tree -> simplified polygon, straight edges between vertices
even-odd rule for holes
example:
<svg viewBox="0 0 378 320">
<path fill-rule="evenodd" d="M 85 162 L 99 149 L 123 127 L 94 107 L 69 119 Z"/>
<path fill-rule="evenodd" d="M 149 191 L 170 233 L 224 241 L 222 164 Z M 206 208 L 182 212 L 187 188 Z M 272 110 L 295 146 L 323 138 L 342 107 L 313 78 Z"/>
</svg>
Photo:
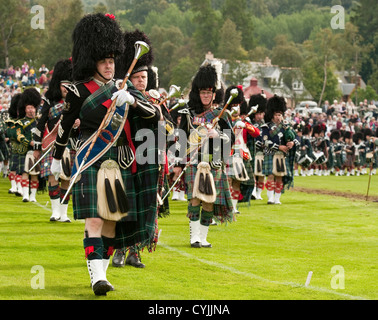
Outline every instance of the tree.
<svg viewBox="0 0 378 320">
<path fill-rule="evenodd" d="M 188 92 L 190 88 L 189 88 L 188 84 L 192 83 L 191 82 L 191 78 L 194 76 L 194 72 L 198 67 L 198 62 L 190 57 L 186 56 L 177 61 L 174 65 L 171 70 L 171 79 L 169 85 L 174 84 L 180 86 L 182 90 L 182 92 Z"/>
<path fill-rule="evenodd" d="M 286 35 L 279 35 L 275 37 L 276 46 L 272 49 L 271 58 L 273 64 L 278 65 L 282 67 L 291 67 L 293 68 L 301 66 L 303 62 L 303 58 L 301 53 L 297 46 L 296 46 L 294 42 L 288 40 Z"/>
<path fill-rule="evenodd" d="M 372 101 L 373 100 L 378 101 L 378 95 L 376 91 L 369 85 L 367 85 L 365 89 L 359 88 L 357 89 L 358 93 L 359 101 L 364 101 L 362 100 L 367 99 L 368 101 Z"/>
<path fill-rule="evenodd" d="M 251 70 L 251 68 L 247 62 L 240 61 L 236 60 L 229 60 L 228 63 L 228 69 L 230 70 L 225 78 L 225 81 L 228 86 L 230 85 L 234 85 L 243 84 L 244 79 L 250 74 Z"/>
<path fill-rule="evenodd" d="M 318 72 L 323 75 L 322 87 L 319 95 L 314 89 L 315 92 L 311 92 L 311 91 L 305 83 L 305 85 L 309 90 L 314 97 L 319 97 L 318 106 L 320 107 L 324 97 L 323 97 L 327 87 L 331 85 L 329 81 L 330 74 L 329 73 L 333 62 L 337 56 L 335 51 L 339 49 L 337 45 L 338 43 L 338 35 L 333 35 L 332 30 L 328 29 L 323 29 L 318 32 L 313 40 L 309 40 L 304 43 L 305 53 L 305 64 L 309 65 L 307 69 L 313 71 L 314 69 Z M 308 77 L 307 81 L 311 81 Z"/>
<path fill-rule="evenodd" d="M 67 16 L 62 17 L 53 29 L 52 31 L 54 35 L 49 43 L 47 43 L 44 52 L 44 63 L 52 68 L 59 59 L 66 59 L 71 57 L 72 45 L 72 33 L 77 23 L 81 18 L 83 14 L 83 8 L 81 2 L 73 0 L 69 0 L 68 6 L 69 8 Z M 52 47 L 55 50 L 51 50 Z"/>
<path fill-rule="evenodd" d="M 104 3 L 101 2 L 99 3 L 93 8 L 93 12 L 96 13 L 102 13 L 104 14 L 108 12 L 108 8 L 107 7 Z"/>
<path fill-rule="evenodd" d="M 231 60 L 242 59 L 246 59 L 247 53 L 243 48 L 241 44 L 242 38 L 241 32 L 236 30 L 236 25 L 229 19 L 227 19 L 222 27 L 220 31 L 219 48 L 216 55 L 220 58 Z"/>
<path fill-rule="evenodd" d="M 378 28 L 378 18 L 376 14 L 378 10 L 378 2 L 375 0 L 360 0 L 353 9 L 351 17 L 351 22 L 358 27 L 359 32 L 360 36 L 364 39 L 364 44 L 370 44 L 375 45 L 373 50 L 371 50 L 369 54 L 363 57 L 361 67 L 361 71 L 360 73 L 365 82 L 369 82 L 368 81 L 376 67 L 378 59 L 378 49 L 376 45 L 376 31 Z"/>
<path fill-rule="evenodd" d="M 194 15 L 192 23 L 195 28 L 193 35 L 196 45 L 197 49 L 203 52 L 216 52 L 218 45 L 219 34 L 219 30 L 221 23 L 221 17 L 212 9 L 210 0 L 204 0 L 200 1 L 194 0 L 190 0 L 191 9 L 194 13 Z"/>
<path fill-rule="evenodd" d="M 151 31 L 148 35 L 152 43 L 154 51 L 154 65 L 158 67 L 159 71 L 159 76 L 160 82 L 162 87 L 168 87 L 171 77 L 171 69 L 173 64 L 177 62 L 176 52 L 184 43 L 184 38 L 179 28 L 172 26 L 167 28 L 156 26 L 154 26 Z M 180 56 L 181 59 L 184 56 Z"/>
<path fill-rule="evenodd" d="M 30 23 L 30 10 L 25 0 L 16 0 L 12 1 L 4 0 L 0 0 L 0 29 L 1 53 L 4 63 L 5 68 L 8 68 L 13 58 L 12 51 L 13 49 L 25 52 L 28 52 L 27 46 L 32 40 L 32 36 L 33 30 Z"/>
<path fill-rule="evenodd" d="M 242 45 L 247 51 L 255 47 L 255 40 L 253 36 L 253 32 L 252 15 L 249 10 L 246 9 L 247 5 L 246 0 L 225 0 L 222 10 L 223 20 L 230 19 L 236 24 L 236 30 L 240 31 L 242 36 Z"/>
<path fill-rule="evenodd" d="M 332 71 L 331 67 L 329 65 L 326 70 L 327 76 L 327 84 L 328 85 L 324 86 L 324 70 L 322 66 L 318 63 L 313 60 L 309 60 L 311 61 L 305 63 L 301 69 L 304 77 L 303 82 L 305 87 L 315 99 L 322 102 L 326 100 L 332 101 L 341 97 L 341 93 L 338 87 L 338 81 Z"/>
</svg>

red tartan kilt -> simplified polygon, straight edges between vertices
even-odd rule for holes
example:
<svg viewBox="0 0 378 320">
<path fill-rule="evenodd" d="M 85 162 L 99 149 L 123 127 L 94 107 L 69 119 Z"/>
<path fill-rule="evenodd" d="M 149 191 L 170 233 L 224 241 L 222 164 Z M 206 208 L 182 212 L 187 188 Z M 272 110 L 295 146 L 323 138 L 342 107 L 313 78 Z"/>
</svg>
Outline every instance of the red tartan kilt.
<svg viewBox="0 0 378 320">
<path fill-rule="evenodd" d="M 52 162 L 52 154 L 53 150 L 50 150 L 48 155 L 45 156 L 41 161 L 41 170 L 40 175 L 42 178 L 51 175 L 51 171 L 50 170 Z M 76 151 L 70 149 L 71 168 L 72 170 L 73 162 L 75 158 Z"/>
</svg>

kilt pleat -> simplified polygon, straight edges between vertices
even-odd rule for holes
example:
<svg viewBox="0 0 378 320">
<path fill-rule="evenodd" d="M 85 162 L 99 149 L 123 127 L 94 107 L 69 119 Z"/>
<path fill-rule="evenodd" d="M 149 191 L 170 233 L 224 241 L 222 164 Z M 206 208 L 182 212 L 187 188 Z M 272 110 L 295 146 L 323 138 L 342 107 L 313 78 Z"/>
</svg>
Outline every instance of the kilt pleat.
<svg viewBox="0 0 378 320">
<path fill-rule="evenodd" d="M 215 186 L 217 193 L 216 199 L 214 203 L 214 218 L 222 223 L 225 222 L 232 222 L 234 218 L 233 213 L 231 197 L 228 180 L 223 167 L 217 170 L 211 167 L 211 172 L 213 176 L 214 180 Z M 192 199 L 194 181 L 197 170 L 197 165 L 188 165 L 185 174 L 185 180 L 187 191 L 187 196 L 188 200 Z"/>
<path fill-rule="evenodd" d="M 135 245 L 139 251 L 145 247 L 150 251 L 152 250 L 155 244 L 154 242 L 157 219 L 157 194 L 158 172 L 158 165 L 154 164 L 145 164 L 137 167 L 137 171 L 134 176 L 135 180 L 135 193 L 137 209 L 137 213 L 132 221 L 123 219 L 116 224 L 116 247 L 122 248 L 122 247 Z"/>
<path fill-rule="evenodd" d="M 50 150 L 48 155 L 45 156 L 41 161 L 41 167 L 40 176 L 44 178 L 44 177 L 48 177 L 51 173 L 50 169 L 51 167 L 53 156 L 52 158 L 53 150 Z M 76 153 L 74 150 L 70 149 L 70 155 L 71 165 L 71 169 L 72 169 Z"/>
<path fill-rule="evenodd" d="M 131 171 L 131 167 L 121 170 L 122 179 L 124 183 L 126 193 L 129 203 L 129 210 L 128 215 L 116 223 L 115 248 L 123 248 L 129 246 L 136 246 L 140 249 L 146 247 L 151 247 L 153 241 L 155 228 L 156 204 L 156 193 L 157 183 L 154 182 L 154 175 L 157 181 L 157 175 L 152 167 L 145 165 L 133 175 Z M 97 204 L 97 174 L 102 162 L 109 159 L 117 161 L 117 148 L 112 146 L 98 161 L 81 173 L 81 179 L 73 186 L 72 193 L 72 199 L 75 219 L 95 218 L 99 218 Z"/>
</svg>

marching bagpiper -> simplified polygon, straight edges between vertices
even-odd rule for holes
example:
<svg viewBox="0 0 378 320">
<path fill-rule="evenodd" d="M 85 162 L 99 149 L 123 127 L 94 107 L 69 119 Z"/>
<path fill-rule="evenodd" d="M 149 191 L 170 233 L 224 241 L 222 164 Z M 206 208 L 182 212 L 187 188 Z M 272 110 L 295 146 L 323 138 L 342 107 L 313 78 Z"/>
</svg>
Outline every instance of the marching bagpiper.
<svg viewBox="0 0 378 320">
<path fill-rule="evenodd" d="M 189 100 L 185 109 L 181 110 L 182 117 L 179 128 L 184 131 L 187 138 L 184 143 L 179 140 L 180 150 L 185 152 L 183 158 L 188 161 L 179 168 L 185 170 L 185 180 L 187 185 L 188 213 L 190 232 L 190 246 L 196 248 L 205 247 L 209 248 L 213 245 L 207 241 L 208 230 L 213 217 L 220 222 L 233 221 L 233 212 L 228 180 L 225 173 L 222 154 L 227 153 L 224 148 L 228 148 L 228 155 L 231 150 L 231 146 L 234 141 L 231 124 L 227 115 L 224 111 L 227 103 L 222 110 L 211 108 L 218 80 L 218 76 L 214 67 L 210 65 L 205 65 L 200 67 L 192 82 L 192 86 L 189 96 Z"/>
<path fill-rule="evenodd" d="M 238 90 L 238 96 L 232 100 L 232 104 L 228 107 L 230 111 L 232 124 L 235 137 L 235 142 L 231 149 L 233 154 L 231 158 L 232 163 L 229 164 L 229 170 L 228 174 L 231 194 L 234 211 L 235 213 L 239 213 L 237 206 L 239 200 L 242 200 L 243 196 L 241 192 L 241 184 L 252 186 L 254 185 L 254 179 L 252 161 L 252 156 L 247 145 L 248 136 L 255 138 L 259 136 L 260 130 L 247 121 L 248 113 L 246 106 L 248 105 L 244 98 L 243 90 L 237 86 L 231 86 L 226 89 L 225 98 L 226 102 L 229 99 L 231 90 L 234 89 Z M 247 195 L 248 201 L 252 193 L 252 187 Z"/>
<path fill-rule="evenodd" d="M 72 63 L 71 59 L 65 59 L 57 62 L 54 66 L 52 78 L 50 82 L 49 87 L 45 95 L 40 117 L 37 124 L 34 136 L 34 151 L 33 155 L 36 161 L 43 157 L 40 161 L 40 177 L 48 179 L 48 188 L 52 211 L 50 221 L 71 222 L 67 215 L 69 197 L 66 198 L 62 205 L 61 200 L 64 196 L 69 185 L 73 156 L 73 152 L 66 148 L 62 162 L 63 166 L 62 174 L 60 175 L 59 179 L 55 179 L 50 170 L 53 152 L 52 147 L 57 136 L 61 115 L 64 107 L 67 90 L 64 84 L 70 84 L 72 80 Z M 78 120 L 74 122 L 73 131 L 78 129 L 80 123 Z"/>
<path fill-rule="evenodd" d="M 355 145 L 355 159 L 354 164 L 356 171 L 356 175 L 359 176 L 362 174 L 362 170 L 363 168 L 366 164 L 366 146 L 364 142 L 364 137 L 363 132 L 359 131 L 360 132 L 356 132 L 353 136 L 353 140 Z"/>
<path fill-rule="evenodd" d="M 262 173 L 262 170 L 258 168 L 258 164 L 256 162 L 256 157 L 259 153 L 259 157 L 263 156 L 263 149 L 258 149 L 256 145 L 256 140 L 258 137 L 254 138 L 251 136 L 247 136 L 247 145 L 250 151 L 252 158 L 252 164 L 254 172 L 255 179 L 254 186 L 252 193 L 256 200 L 262 200 L 261 194 L 264 189 L 265 185 L 265 177 Z M 261 131 L 261 126 L 265 123 L 264 119 L 266 110 L 267 99 L 265 94 L 263 90 L 262 90 L 261 94 L 256 94 L 251 96 L 248 103 L 250 109 L 257 106 L 256 112 L 251 114 L 252 125 L 253 125 Z"/>
<path fill-rule="evenodd" d="M 61 159 L 69 138 L 71 129 L 76 119 L 79 118 L 81 135 L 71 178 L 74 219 L 85 219 L 84 249 L 93 292 L 97 295 L 104 295 L 114 287 L 107 281 L 106 273 L 113 250 L 138 244 L 138 249 L 149 248 L 153 245 L 155 219 L 153 215 L 146 216 L 137 203 L 136 186 L 134 176 L 137 171 L 137 164 L 135 160 L 135 147 L 131 131 L 132 121 L 157 122 L 160 117 L 159 111 L 145 100 L 141 93 L 133 88 L 131 82 L 127 80 L 127 92 L 124 86 L 128 76 L 122 81 L 114 81 L 115 58 L 124 51 L 123 33 L 113 15 L 98 13 L 84 16 L 78 23 L 73 32 L 73 48 L 72 55 L 74 84 L 67 86 L 68 92 L 55 146 L 51 170 L 52 174 L 58 176 L 61 171 Z"/>
<path fill-rule="evenodd" d="M 33 150 L 34 142 L 33 137 L 33 133 L 36 127 L 36 116 L 37 110 L 40 106 L 42 100 L 39 92 L 34 88 L 28 88 L 22 93 L 18 107 L 20 120 L 16 121 L 16 131 L 18 146 L 17 145 L 18 163 L 17 174 L 21 175 L 21 181 L 23 202 L 36 202 L 36 195 L 39 185 L 39 168 L 35 168 L 34 170 L 29 172 L 29 170 L 34 163 Z"/>
<path fill-rule="evenodd" d="M 152 46 L 150 41 L 146 34 L 137 29 L 132 32 L 124 32 L 125 51 L 116 60 L 116 77 L 120 78 L 125 75 L 133 60 L 135 53 L 134 43 L 138 41 L 143 41 L 149 45 L 150 50 L 137 61 L 131 73 L 129 79 L 131 83 L 143 96 L 148 101 L 152 104 L 156 104 L 157 99 L 161 98 L 156 89 L 156 75 L 152 73 L 152 64 L 154 59 Z M 140 213 L 149 216 L 155 216 L 155 237 L 154 242 L 157 243 L 157 233 L 158 195 L 160 174 L 165 173 L 160 170 L 165 168 L 159 168 L 159 161 L 153 161 L 155 162 L 141 165 L 137 162 L 137 172 L 135 173 L 138 177 L 136 187 L 137 205 L 138 203 Z M 126 264 L 139 268 L 144 268 L 145 266 L 141 261 L 141 257 L 138 248 L 139 243 L 135 245 L 118 249 L 115 252 L 112 261 L 112 265 L 116 267 L 122 267 Z M 130 123 L 131 127 L 131 134 L 133 138 L 139 129 L 149 129 L 153 132 L 155 137 L 157 136 L 158 124 L 153 122 L 148 122 L 142 123 L 137 119 L 133 119 Z M 148 148 L 154 152 L 155 160 L 159 155 L 159 150 L 155 144 Z M 150 96 L 148 91 L 149 85 L 155 89 L 155 99 Z M 137 148 L 140 142 L 134 140 L 134 146 Z M 168 206 L 165 206 L 166 210 L 168 210 Z"/>
<path fill-rule="evenodd" d="M 18 106 L 21 96 L 21 92 L 13 96 L 11 100 L 9 111 L 9 118 L 5 122 L 6 126 L 5 133 L 10 142 L 10 156 L 9 173 L 8 178 L 11 184 L 11 187 L 8 191 L 8 193 L 17 195 L 18 196 L 22 196 L 21 175 L 17 175 L 18 160 L 19 156 L 17 151 L 18 147 L 17 137 L 16 130 L 16 122 L 18 119 Z"/>
<path fill-rule="evenodd" d="M 0 177 L 6 178 L 8 176 L 10 155 L 8 144 L 8 139 L 7 139 L 5 134 L 7 126 L 5 123 L 6 117 L 8 117 L 8 113 L 4 112 L 0 114 Z"/>
<path fill-rule="evenodd" d="M 330 152 L 329 154 L 331 159 L 333 159 L 332 169 L 334 170 L 334 175 L 337 176 L 341 175 L 341 170 L 343 166 L 344 161 L 343 158 L 343 154 L 344 146 L 343 137 L 340 131 L 341 130 L 333 130 L 332 132 L 331 130 L 330 141 Z"/>
<path fill-rule="evenodd" d="M 366 161 L 368 166 L 369 164 L 370 168 L 370 173 L 368 174 L 372 175 L 376 174 L 376 169 L 378 165 L 378 148 L 374 147 L 377 140 L 374 136 L 373 130 L 369 128 L 365 128 L 364 131 L 364 135 L 367 148 L 366 153 Z"/>
<path fill-rule="evenodd" d="M 343 170 L 347 169 L 346 170 L 347 174 L 345 175 L 350 176 L 350 175 L 354 169 L 355 155 L 355 151 L 356 149 L 353 140 L 353 133 L 350 131 L 345 131 L 344 133 L 345 147 L 346 158 L 343 166 Z"/>
<path fill-rule="evenodd" d="M 320 176 L 325 173 L 326 169 L 326 164 L 328 156 L 328 146 L 327 142 L 325 138 L 326 126 L 324 123 L 317 123 L 313 128 L 312 136 L 313 136 L 312 142 L 313 154 L 315 158 L 312 164 L 313 168 L 315 169 L 314 174 Z"/>
<path fill-rule="evenodd" d="M 296 136 L 289 123 L 282 119 L 286 110 L 286 102 L 284 98 L 275 95 L 267 101 L 267 111 L 265 117 L 265 124 L 261 126 L 261 131 L 260 135 L 257 139 L 256 144 L 258 148 L 263 148 L 264 152 L 264 157 L 262 163 L 260 163 L 262 174 L 267 177 L 266 186 L 268 198 L 268 204 L 281 204 L 280 199 L 282 193 L 285 187 L 291 187 L 293 179 L 293 170 L 295 154 L 295 147 L 298 143 Z"/>
</svg>

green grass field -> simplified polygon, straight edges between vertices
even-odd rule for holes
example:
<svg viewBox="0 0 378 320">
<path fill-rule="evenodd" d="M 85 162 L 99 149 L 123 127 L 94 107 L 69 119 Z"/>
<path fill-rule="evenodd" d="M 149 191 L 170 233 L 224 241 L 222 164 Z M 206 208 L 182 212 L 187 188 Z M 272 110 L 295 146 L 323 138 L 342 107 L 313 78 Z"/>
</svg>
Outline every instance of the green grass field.
<svg viewBox="0 0 378 320">
<path fill-rule="evenodd" d="M 0 300 L 219 300 L 353 300 L 363 299 L 374 300 L 378 298 L 377 250 L 378 236 L 378 203 L 325 195 L 293 191 L 288 191 L 281 197 L 282 205 L 267 205 L 265 201 L 251 201 L 251 207 L 244 204 L 239 206 L 241 213 L 235 222 L 227 225 L 211 226 L 208 239 L 214 247 L 210 249 L 195 249 L 189 247 L 189 230 L 186 216 L 186 202 L 171 202 L 171 216 L 159 219 L 160 239 L 155 252 L 142 252 L 142 262 L 146 264 L 145 270 L 131 267 L 118 268 L 108 267 L 108 279 L 116 288 L 105 297 L 96 297 L 90 288 L 82 243 L 84 227 L 83 220 L 70 223 L 49 222 L 50 205 L 47 193 L 37 195 L 38 203 L 23 203 L 20 198 L 6 193 L 11 183 L 6 179 L 0 178 Z M 340 191 L 366 194 L 368 176 L 352 177 L 297 177 L 294 185 L 315 189 L 332 187 Z M 378 195 L 378 176 L 371 177 L 370 195 Z M 309 285 L 305 285 L 310 270 L 313 274 Z M 68 213 L 72 219 L 72 207 Z"/>
</svg>

